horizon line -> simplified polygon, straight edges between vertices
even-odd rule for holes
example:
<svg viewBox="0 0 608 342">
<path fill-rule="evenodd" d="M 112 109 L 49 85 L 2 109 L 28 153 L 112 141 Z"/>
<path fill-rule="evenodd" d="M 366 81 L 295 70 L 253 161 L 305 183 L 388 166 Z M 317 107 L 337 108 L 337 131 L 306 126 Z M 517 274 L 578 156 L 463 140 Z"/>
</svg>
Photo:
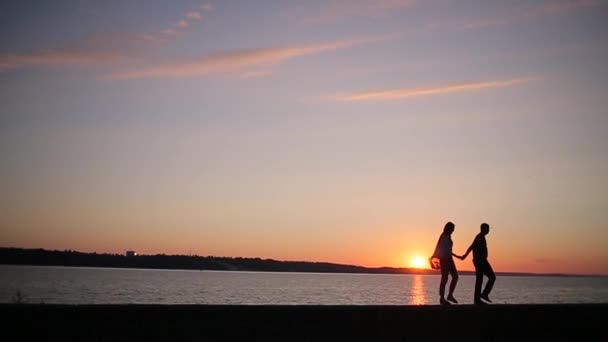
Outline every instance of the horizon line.
<svg viewBox="0 0 608 342">
<path fill-rule="evenodd" d="M 355 267 L 370 270 L 380 270 L 384 269 L 405 270 L 411 272 L 408 274 L 433 275 L 437 275 L 441 272 L 428 268 L 421 268 L 390 266 L 377 266 L 373 267 L 351 264 L 347 264 L 325 261 L 285 260 L 280 260 L 271 258 L 255 257 L 229 256 L 200 255 L 196 254 L 166 254 L 162 253 L 150 254 L 136 254 L 130 258 L 137 257 L 159 256 L 172 257 L 181 257 L 185 256 L 202 258 L 259 259 L 263 261 L 271 261 L 287 263 L 327 264 L 348 267 Z M 510 271 L 495 271 L 496 275 L 519 276 L 549 276 L 554 277 L 558 276 L 569 277 L 608 277 L 608 274 L 594 273 L 596 274 L 586 273 L 581 274 L 556 272 L 544 273 L 532 272 Z M 111 255 L 127 257 L 126 253 L 94 252 L 84 252 L 76 250 L 68 249 L 61 250 L 57 249 L 33 248 L 13 247 L 4 247 L 0 246 L 0 250 L 6 249 L 25 250 L 39 250 L 53 252 L 89 254 Z M 287 273 L 291 272 L 298 273 L 343 273 L 358 274 L 366 272 L 315 272 L 289 271 L 251 271 L 254 272 L 270 272 Z M 50 266 L 73 267 L 115 268 L 139 269 L 138 268 L 122 267 L 79 266 L 61 265 L 44 265 L 28 264 L 28 266 Z M 459 273 L 465 273 L 465 275 L 474 275 L 475 270 L 459 270 Z M 146 269 L 188 270 L 184 268 L 142 268 Z M 5 265 L 24 266 L 24 264 L 6 264 L 0 263 L 0 265 Z M 243 272 L 248 270 L 231 270 L 237 272 Z M 232 271 L 230 270 L 214 270 L 217 271 Z M 395 273 L 385 273 L 388 274 L 397 274 Z M 200 269 L 202 271 L 207 269 Z"/>
</svg>

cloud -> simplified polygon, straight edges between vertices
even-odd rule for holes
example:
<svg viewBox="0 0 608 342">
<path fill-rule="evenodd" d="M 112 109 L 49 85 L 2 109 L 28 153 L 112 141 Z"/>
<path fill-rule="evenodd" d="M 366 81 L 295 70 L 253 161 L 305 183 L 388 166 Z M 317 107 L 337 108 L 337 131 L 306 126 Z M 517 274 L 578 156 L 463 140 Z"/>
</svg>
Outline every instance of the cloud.
<svg viewBox="0 0 608 342">
<path fill-rule="evenodd" d="M 529 82 L 538 79 L 535 77 L 520 78 L 505 80 L 499 80 L 471 83 L 462 83 L 435 87 L 419 88 L 403 88 L 387 90 L 363 92 L 351 94 L 331 96 L 330 99 L 341 102 L 354 102 L 377 101 L 390 101 L 423 96 L 439 95 L 460 92 L 473 91 L 493 88 L 506 87 Z"/>
<path fill-rule="evenodd" d="M 0 71 L 21 68 L 29 66 L 57 65 L 90 65 L 114 62 L 124 59 L 134 51 L 148 44 L 164 42 L 177 36 L 195 20 L 201 20 L 201 14 L 197 10 L 186 13 L 175 25 L 146 33 L 105 33 L 89 36 L 65 46 L 17 53 L 6 53 L 0 54 Z M 212 10 L 209 5 L 204 11 Z"/>
<path fill-rule="evenodd" d="M 152 41 L 161 42 L 174 37 L 178 35 L 185 29 L 190 26 L 195 21 L 199 21 L 202 19 L 202 15 L 200 11 L 189 11 L 172 27 L 167 27 L 154 32 L 143 35 L 144 39 L 148 41 Z M 211 11 L 212 7 L 210 5 L 206 4 L 201 6 L 202 12 Z"/>
<path fill-rule="evenodd" d="M 268 76 L 272 74 L 272 71 L 268 70 L 258 70 L 254 71 L 251 71 L 245 72 L 239 75 L 239 78 L 243 79 L 247 79 L 258 78 Z"/>
<path fill-rule="evenodd" d="M 195 11 L 191 11 L 186 14 L 186 18 L 189 19 L 196 20 L 200 20 L 202 17 L 200 13 L 201 12 Z"/>
<path fill-rule="evenodd" d="M 189 26 L 189 22 L 183 19 L 179 21 L 176 25 L 177 27 L 184 28 Z"/>
<path fill-rule="evenodd" d="M 178 31 L 172 28 L 168 28 L 160 31 L 160 33 L 167 36 L 176 34 Z"/>
<path fill-rule="evenodd" d="M 549 16 L 564 15 L 581 9 L 594 7 L 601 4 L 598 0 L 553 0 L 539 4 L 535 2 L 530 2 L 531 5 L 527 4 L 518 7 L 512 10 L 493 17 L 475 20 L 465 23 L 465 28 L 474 29 L 512 24 L 528 20 Z"/>
<path fill-rule="evenodd" d="M 110 76 L 111 79 L 132 79 L 158 77 L 185 77 L 202 76 L 217 73 L 229 73 L 239 71 L 246 68 L 263 66 L 267 67 L 281 63 L 294 58 L 322 53 L 350 47 L 389 39 L 392 35 L 379 36 L 335 41 L 330 42 L 289 47 L 263 48 L 227 52 L 203 57 L 194 61 L 162 65 L 118 73 Z"/>
<path fill-rule="evenodd" d="M 8 54 L 0 55 L 0 71 L 5 70 L 14 69 L 30 65 L 87 65 L 107 63 L 117 61 L 125 56 L 108 52 L 108 53 L 91 52 L 79 50 L 61 49 L 48 49 L 29 53 L 15 54 Z"/>
<path fill-rule="evenodd" d="M 29 66 L 42 66 L 47 65 L 51 66 L 72 65 L 90 65 L 110 63 L 122 60 L 129 54 L 129 49 L 136 47 L 142 42 L 142 38 L 138 35 L 124 33 L 126 34 L 98 34 L 89 36 L 77 42 L 61 47 L 28 51 L 16 53 L 8 53 L 0 54 L 0 71 L 21 68 Z"/>
<path fill-rule="evenodd" d="M 392 10 L 408 7 L 414 4 L 416 0 L 330 0 L 323 7 L 319 9 L 318 13 L 306 16 L 305 15 L 301 22 L 312 24 L 349 18 L 374 15 L 383 11 Z"/>
</svg>

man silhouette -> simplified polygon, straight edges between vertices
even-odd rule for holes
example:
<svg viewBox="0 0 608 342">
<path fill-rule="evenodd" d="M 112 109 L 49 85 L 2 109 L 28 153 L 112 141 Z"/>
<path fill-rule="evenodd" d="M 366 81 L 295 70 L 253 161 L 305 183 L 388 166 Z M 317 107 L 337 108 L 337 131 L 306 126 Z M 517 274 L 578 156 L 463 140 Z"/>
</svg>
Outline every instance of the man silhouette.
<svg viewBox="0 0 608 342">
<path fill-rule="evenodd" d="M 489 232 L 490 228 L 487 223 L 482 223 L 480 227 L 480 233 L 475 238 L 473 242 L 466 252 L 461 258 L 461 261 L 465 259 L 472 250 L 473 252 L 473 259 L 476 275 L 474 298 L 474 304 L 487 304 L 480 299 L 490 302 L 489 294 L 491 291 L 496 278 L 496 277 L 490 264 L 487 259 L 488 255 L 487 245 L 485 237 Z M 488 280 L 483 291 L 481 289 L 484 275 L 488 277 Z"/>
</svg>

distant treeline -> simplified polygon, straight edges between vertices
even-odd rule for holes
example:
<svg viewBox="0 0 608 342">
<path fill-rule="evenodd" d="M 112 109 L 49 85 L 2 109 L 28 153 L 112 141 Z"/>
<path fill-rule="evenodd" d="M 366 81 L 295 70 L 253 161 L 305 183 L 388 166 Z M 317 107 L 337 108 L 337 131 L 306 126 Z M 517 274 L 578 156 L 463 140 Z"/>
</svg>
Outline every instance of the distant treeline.
<svg viewBox="0 0 608 342">
<path fill-rule="evenodd" d="M 0 248 L 0 264 L 26 265 L 65 266 L 97 267 L 134 268 L 169 269 L 210 270 L 255 271 L 280 272 L 307 272 L 330 273 L 352 273 L 419 274 L 436 274 L 435 270 L 423 270 L 385 267 L 373 268 L 351 265 L 337 264 L 324 262 L 282 261 L 270 259 L 252 258 L 179 255 L 141 255 L 129 256 L 118 254 L 112 254 L 86 253 L 69 250 L 59 251 L 55 250 L 10 248 Z"/>
</svg>

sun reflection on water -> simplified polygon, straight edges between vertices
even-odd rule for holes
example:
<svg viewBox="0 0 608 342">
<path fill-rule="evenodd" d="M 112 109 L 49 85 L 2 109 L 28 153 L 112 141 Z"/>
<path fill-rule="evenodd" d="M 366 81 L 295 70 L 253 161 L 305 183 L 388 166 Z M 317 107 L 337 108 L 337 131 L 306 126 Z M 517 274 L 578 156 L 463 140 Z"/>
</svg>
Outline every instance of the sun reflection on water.
<svg viewBox="0 0 608 342">
<path fill-rule="evenodd" d="M 412 299 L 412 304 L 417 305 L 425 305 L 427 301 L 425 296 L 424 289 L 424 285 L 423 276 L 419 274 L 414 276 L 411 293 Z"/>
</svg>

